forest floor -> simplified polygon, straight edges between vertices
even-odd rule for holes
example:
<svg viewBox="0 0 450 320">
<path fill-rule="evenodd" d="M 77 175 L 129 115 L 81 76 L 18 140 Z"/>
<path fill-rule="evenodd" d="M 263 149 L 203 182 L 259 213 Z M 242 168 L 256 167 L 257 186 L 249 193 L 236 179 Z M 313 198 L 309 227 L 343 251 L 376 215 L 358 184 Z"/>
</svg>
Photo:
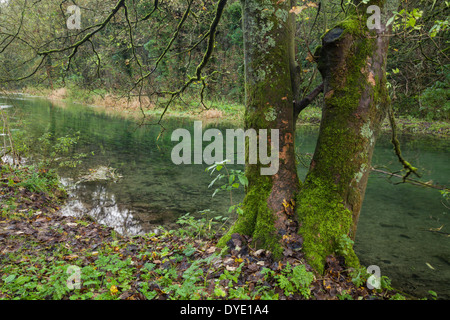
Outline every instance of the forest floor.
<svg viewBox="0 0 450 320">
<path fill-rule="evenodd" d="M 368 275 L 364 268 L 357 270 L 347 270 L 339 257 L 329 256 L 325 273 L 321 275 L 315 274 L 305 262 L 301 251 L 286 250 L 282 261 L 274 261 L 269 251 L 256 250 L 250 245 L 251 239 L 234 235 L 227 250 L 222 250 L 216 246 L 219 234 L 211 231 L 200 235 L 194 221 L 175 230 L 160 230 L 159 234 L 152 233 L 136 236 L 122 236 L 110 228 L 93 221 L 88 217 L 77 218 L 59 215 L 59 209 L 64 203 L 64 193 L 56 185 L 51 173 L 31 167 L 14 168 L 1 163 L 0 194 L 1 199 L 0 232 L 0 300 L 23 299 L 38 299 L 65 300 L 69 299 L 130 300 L 202 299 L 303 300 L 320 300 L 405 299 L 405 295 L 400 294 L 391 287 L 389 279 L 381 278 L 380 289 L 368 289 L 367 284 Z M 25 183 L 30 175 L 46 180 L 48 188 L 32 191 Z"/>
</svg>

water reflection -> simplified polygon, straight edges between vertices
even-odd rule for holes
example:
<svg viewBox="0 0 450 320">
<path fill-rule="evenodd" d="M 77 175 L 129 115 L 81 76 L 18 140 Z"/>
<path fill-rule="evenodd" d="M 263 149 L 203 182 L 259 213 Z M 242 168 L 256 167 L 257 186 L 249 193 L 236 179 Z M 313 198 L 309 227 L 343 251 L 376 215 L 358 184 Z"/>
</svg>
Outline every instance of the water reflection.
<svg viewBox="0 0 450 320">
<path fill-rule="evenodd" d="M 69 198 L 65 206 L 62 208 L 61 213 L 65 215 L 81 217 L 87 215 L 93 218 L 95 221 L 113 228 L 121 234 L 128 235 L 134 235 L 144 233 L 141 225 L 141 221 L 137 220 L 131 209 L 127 206 L 118 202 L 115 194 L 109 191 L 107 185 L 96 183 L 74 184 L 73 180 L 65 178 L 62 182 L 69 194 Z"/>
</svg>

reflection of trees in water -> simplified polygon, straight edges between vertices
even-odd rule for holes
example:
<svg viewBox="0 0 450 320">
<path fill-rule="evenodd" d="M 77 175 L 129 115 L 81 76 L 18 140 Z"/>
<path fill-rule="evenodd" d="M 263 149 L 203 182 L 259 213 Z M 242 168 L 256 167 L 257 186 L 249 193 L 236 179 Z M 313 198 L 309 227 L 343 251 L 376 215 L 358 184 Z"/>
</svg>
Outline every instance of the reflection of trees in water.
<svg viewBox="0 0 450 320">
<path fill-rule="evenodd" d="M 100 223 L 111 227 L 121 234 L 138 234 L 152 231 L 160 225 L 170 229 L 176 226 L 176 221 L 179 216 L 187 212 L 195 212 L 205 209 L 197 200 L 204 197 L 200 192 L 192 190 L 184 194 L 175 188 L 169 193 L 162 193 L 163 189 L 171 190 L 167 183 L 156 189 L 147 187 L 147 191 L 143 191 L 138 185 L 133 188 L 128 185 L 112 184 L 97 182 L 80 183 L 75 186 L 70 179 L 61 179 L 70 195 L 66 204 L 61 211 L 65 215 L 82 216 L 86 214 L 90 216 Z M 189 209 L 187 211 L 183 206 Z"/>
<path fill-rule="evenodd" d="M 86 214 L 92 217 L 98 222 L 114 228 L 118 232 L 122 234 L 137 234 L 152 231 L 161 225 L 169 229 L 177 226 L 176 221 L 179 216 L 188 212 L 192 214 L 209 209 L 219 215 L 227 214 L 230 205 L 228 195 L 219 193 L 215 197 L 211 197 L 213 190 L 207 188 L 210 176 L 197 168 L 193 171 L 175 174 L 171 173 L 169 180 L 161 170 L 147 168 L 145 174 L 140 175 L 135 172 L 131 177 L 126 174 L 118 183 L 104 182 L 88 182 L 75 184 L 71 178 L 63 178 L 62 181 L 70 195 L 66 205 L 62 210 L 63 214 L 79 216 Z M 243 196 L 243 191 L 239 190 L 234 196 L 235 201 L 240 201 Z M 156 171 L 160 175 L 153 175 Z"/>
<path fill-rule="evenodd" d="M 132 211 L 124 205 L 117 202 L 115 194 L 109 191 L 106 185 L 101 183 L 89 183 L 78 185 L 69 189 L 70 196 L 67 203 L 61 211 L 63 215 L 68 215 L 81 216 L 86 214 L 90 216 L 100 223 L 111 227 L 121 234 L 138 234 L 144 232 L 139 223 L 135 218 Z"/>
</svg>

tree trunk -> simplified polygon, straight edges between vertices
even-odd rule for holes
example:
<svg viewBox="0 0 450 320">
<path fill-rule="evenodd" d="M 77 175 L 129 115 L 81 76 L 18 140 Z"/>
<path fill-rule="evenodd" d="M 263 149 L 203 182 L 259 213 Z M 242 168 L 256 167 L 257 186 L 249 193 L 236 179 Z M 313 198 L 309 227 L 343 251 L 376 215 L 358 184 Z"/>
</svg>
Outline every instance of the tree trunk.
<svg viewBox="0 0 450 320">
<path fill-rule="evenodd" d="M 371 160 L 378 132 L 390 102 L 386 86 L 386 62 L 389 38 L 384 30 L 369 30 L 366 24 L 368 17 L 365 13 L 368 6 L 374 4 L 382 8 L 382 12 L 387 12 L 383 1 L 372 1 L 366 5 L 361 4 L 357 8 L 349 17 L 324 35 L 321 46 L 316 52 L 318 67 L 324 81 L 324 104 L 318 141 L 311 165 L 302 189 L 297 198 L 297 211 L 301 225 L 300 232 L 303 238 L 303 250 L 310 264 L 318 270 L 323 270 L 326 255 L 334 254 L 344 255 L 347 266 L 357 266 L 359 263 L 349 240 L 354 238 L 371 166 Z"/>
<path fill-rule="evenodd" d="M 293 103 L 298 87 L 294 57 L 294 16 L 288 12 L 292 8 L 291 1 L 246 0 L 242 1 L 245 61 L 245 83 L 246 101 L 245 124 L 246 129 L 277 129 L 279 133 L 279 169 L 274 175 L 261 175 L 262 163 L 250 164 L 246 160 L 246 173 L 249 183 L 243 205 L 244 215 L 240 217 L 228 233 L 221 240 L 220 244 L 226 243 L 234 232 L 251 236 L 255 244 L 259 247 L 268 249 L 276 256 L 280 256 L 282 252 L 281 240 L 286 231 L 288 223 L 284 207 L 294 199 L 300 185 L 295 162 L 294 141 L 295 120 Z"/>
<path fill-rule="evenodd" d="M 251 164 L 246 161 L 246 173 L 249 183 L 243 206 L 244 213 L 221 240 L 218 245 L 225 245 L 234 233 L 251 236 L 256 246 L 270 250 L 276 258 L 281 256 L 286 244 L 297 247 L 303 242 L 303 250 L 310 264 L 318 271 L 322 271 L 327 256 L 333 254 L 343 255 L 348 266 L 355 266 L 359 264 L 350 241 L 354 236 L 369 174 L 375 139 L 389 102 L 386 86 L 386 58 L 389 39 L 383 30 L 369 30 L 366 25 L 367 17 L 366 10 L 368 5 L 375 4 L 384 9 L 384 1 L 372 1 L 368 4 L 361 3 L 346 20 L 325 34 L 322 46 L 316 51 L 318 58 L 318 67 L 323 77 L 324 107 L 318 142 L 309 172 L 302 187 L 298 178 L 295 161 L 294 142 L 295 123 L 299 108 L 294 113 L 294 106 L 298 105 L 298 71 L 294 61 L 294 17 L 289 12 L 292 6 L 291 1 L 245 0 L 243 4 L 243 19 L 246 78 L 246 105 L 245 124 L 247 129 L 279 129 L 279 168 L 275 175 L 260 175 L 261 164 Z M 300 228 L 293 233 L 292 220 L 298 220 Z M 294 205 L 296 214 L 292 215 Z"/>
</svg>

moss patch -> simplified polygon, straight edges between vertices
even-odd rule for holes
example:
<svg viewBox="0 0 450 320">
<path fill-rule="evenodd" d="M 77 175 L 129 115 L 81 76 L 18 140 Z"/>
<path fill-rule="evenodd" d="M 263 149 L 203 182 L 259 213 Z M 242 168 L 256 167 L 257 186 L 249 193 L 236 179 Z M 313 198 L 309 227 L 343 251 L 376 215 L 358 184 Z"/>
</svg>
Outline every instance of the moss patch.
<svg viewBox="0 0 450 320">
<path fill-rule="evenodd" d="M 255 176 L 250 179 L 251 184 L 243 202 L 243 209 L 245 214 L 239 217 L 238 219 L 226 234 L 222 237 L 218 243 L 218 247 L 225 247 L 227 242 L 231 239 L 232 234 L 236 233 L 253 237 L 253 244 L 257 247 L 269 250 L 277 258 L 281 257 L 283 250 L 280 242 L 281 238 L 277 233 L 274 223 L 275 219 L 274 214 L 268 207 L 267 200 L 270 195 L 272 188 L 271 180 L 270 176 Z"/>
<path fill-rule="evenodd" d="M 348 235 L 352 225 L 352 212 L 345 207 L 343 199 L 339 196 L 339 192 L 334 184 L 315 177 L 310 174 L 305 182 L 306 187 L 302 189 L 297 198 L 297 212 L 301 212 L 299 219 L 301 226 L 300 233 L 303 238 L 303 250 L 310 265 L 319 272 L 323 272 L 325 259 L 328 255 L 338 253 L 340 246 L 338 239 L 342 238 L 343 235 Z M 354 267 L 359 267 L 359 261 L 352 249 L 349 249 L 344 257 L 347 266 Z"/>
</svg>

